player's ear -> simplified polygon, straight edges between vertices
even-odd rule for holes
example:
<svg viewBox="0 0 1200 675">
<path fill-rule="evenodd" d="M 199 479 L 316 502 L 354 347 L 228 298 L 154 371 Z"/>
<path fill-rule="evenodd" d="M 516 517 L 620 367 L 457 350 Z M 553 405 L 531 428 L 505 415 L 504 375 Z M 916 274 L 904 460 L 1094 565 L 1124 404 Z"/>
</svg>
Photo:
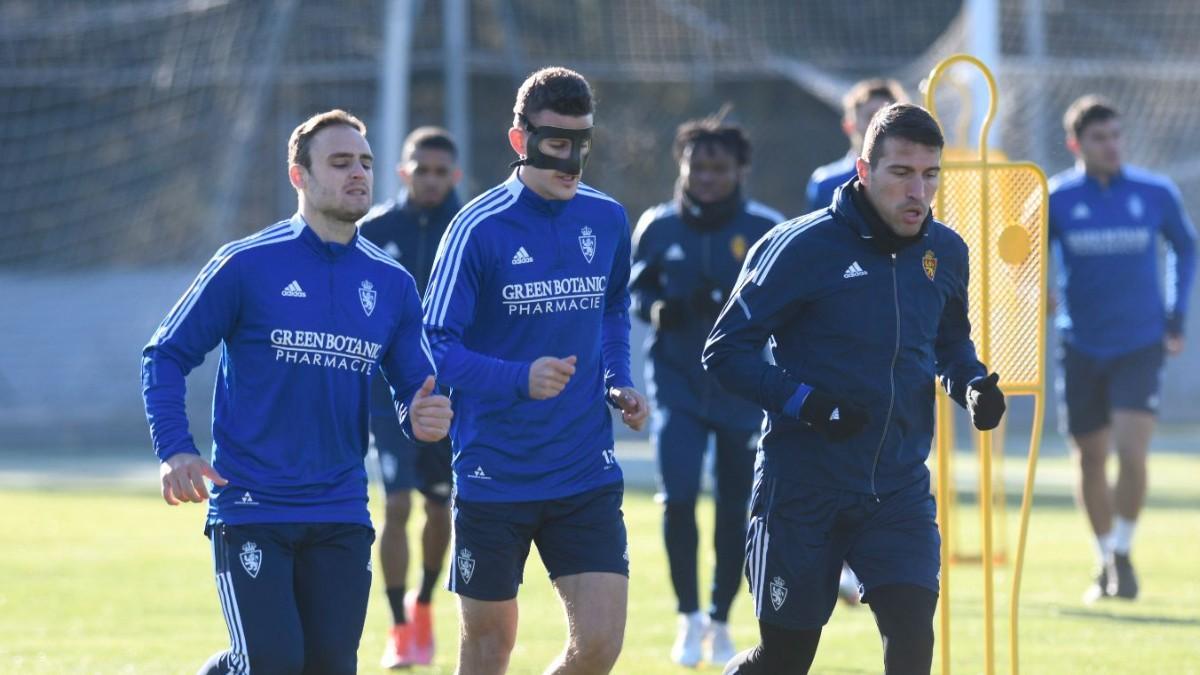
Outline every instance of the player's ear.
<svg viewBox="0 0 1200 675">
<path fill-rule="evenodd" d="M 865 187 L 869 187 L 870 177 L 870 166 L 868 161 L 862 157 L 858 157 L 855 164 L 856 172 L 860 182 Z"/>
<path fill-rule="evenodd" d="M 456 166 L 452 175 L 452 184 L 457 185 L 461 181 L 463 174 L 462 169 Z"/>
<path fill-rule="evenodd" d="M 857 125 L 854 119 L 850 119 L 844 117 L 841 122 L 841 127 L 845 135 L 850 138 L 855 138 L 857 130 Z"/>
<path fill-rule="evenodd" d="M 1068 150 L 1073 154 L 1078 155 L 1080 152 L 1080 145 L 1078 139 L 1072 135 L 1068 135 L 1066 138 L 1065 144 Z"/>
<path fill-rule="evenodd" d="M 520 156 L 526 156 L 525 148 L 527 135 L 525 130 L 517 127 L 511 127 L 508 132 L 508 139 L 510 143 L 510 147 Z"/>
<path fill-rule="evenodd" d="M 288 173 L 290 182 L 293 187 L 298 190 L 306 189 L 305 181 L 307 177 L 307 173 L 303 166 L 296 164 L 289 165 Z"/>
</svg>

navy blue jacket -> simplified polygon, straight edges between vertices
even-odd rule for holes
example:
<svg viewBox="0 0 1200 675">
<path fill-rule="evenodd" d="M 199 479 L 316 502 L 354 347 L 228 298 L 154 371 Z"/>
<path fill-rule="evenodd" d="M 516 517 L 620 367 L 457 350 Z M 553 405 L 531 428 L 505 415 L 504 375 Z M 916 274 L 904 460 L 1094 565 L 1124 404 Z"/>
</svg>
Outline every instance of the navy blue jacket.
<svg viewBox="0 0 1200 675">
<path fill-rule="evenodd" d="M 729 296 L 748 251 L 771 227 L 784 220 L 781 214 L 755 201 L 746 201 L 733 219 L 718 228 L 703 230 L 687 225 L 680 216 L 678 199 L 649 209 L 639 219 L 633 238 L 633 264 L 630 287 L 634 313 L 644 322 L 651 323 L 650 309 L 655 301 L 666 298 L 688 303 L 697 294 L 714 287 L 719 288 L 722 301 Z M 728 392 L 704 372 L 699 360 L 707 336 L 715 319 L 715 314 L 691 311 L 684 323 L 676 327 L 650 331 L 645 342 L 645 374 L 648 395 L 656 407 L 683 410 L 723 427 L 746 430 L 757 430 L 762 418 L 762 410 L 749 401 Z"/>
<path fill-rule="evenodd" d="M 423 297 L 429 280 L 437 247 L 449 223 L 462 205 L 453 189 L 440 205 L 427 209 L 415 206 L 403 194 L 399 200 L 391 200 L 372 209 L 359 223 L 359 234 L 384 251 L 408 270 L 414 279 L 419 297 Z M 375 377 L 371 394 L 371 415 L 394 415 L 390 390 L 383 377 Z"/>
<path fill-rule="evenodd" d="M 812 174 L 806 188 L 807 210 L 811 211 L 831 206 L 836 189 L 856 175 L 856 162 L 858 155 L 852 151 L 840 159 L 817 168 Z"/>
<path fill-rule="evenodd" d="M 854 182 L 836 191 L 833 205 L 775 227 L 751 252 L 730 302 L 726 305 L 705 346 L 704 365 L 725 387 L 755 401 L 768 412 L 767 429 L 760 446 L 764 471 L 785 480 L 870 494 L 883 494 L 928 478 L 927 459 L 934 431 L 935 374 L 961 406 L 968 381 L 985 374 L 971 341 L 967 310 L 968 250 L 963 240 L 946 226 L 930 217 L 919 241 L 891 255 L 876 245 L 864 215 L 860 213 L 851 194 Z M 802 383 L 867 409 L 871 420 L 862 432 L 843 442 L 830 441 L 808 425 L 784 414 L 782 409 Z M 769 340 L 774 364 L 763 362 L 760 351 Z"/>
</svg>

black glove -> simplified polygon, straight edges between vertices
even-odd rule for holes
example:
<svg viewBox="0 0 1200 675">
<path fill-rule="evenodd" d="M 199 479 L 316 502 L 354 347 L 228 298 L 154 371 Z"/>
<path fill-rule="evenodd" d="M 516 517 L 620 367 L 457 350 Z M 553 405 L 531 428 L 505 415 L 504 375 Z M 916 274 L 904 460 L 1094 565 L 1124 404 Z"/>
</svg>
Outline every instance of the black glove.
<svg viewBox="0 0 1200 675">
<path fill-rule="evenodd" d="M 695 290 L 691 297 L 691 304 L 697 315 L 710 319 L 715 319 L 720 313 L 724 306 L 726 300 L 724 291 L 720 287 L 705 285 Z"/>
<path fill-rule="evenodd" d="M 687 320 L 689 313 L 688 302 L 677 299 L 661 299 L 655 301 L 650 308 L 651 325 L 657 330 L 670 330 L 682 326 Z"/>
<path fill-rule="evenodd" d="M 870 421 L 868 413 L 857 405 L 837 401 L 831 397 L 817 390 L 809 390 L 799 405 L 799 410 L 793 412 L 785 407 L 785 411 L 806 423 L 831 440 L 838 441 L 849 439 L 864 429 Z M 798 391 L 797 396 L 802 394 Z"/>
<path fill-rule="evenodd" d="M 994 372 L 988 376 L 977 378 L 968 383 L 966 397 L 968 410 L 973 424 L 978 430 L 985 431 L 992 430 L 998 426 L 1006 409 L 1005 396 L 998 386 L 999 374 Z"/>
</svg>

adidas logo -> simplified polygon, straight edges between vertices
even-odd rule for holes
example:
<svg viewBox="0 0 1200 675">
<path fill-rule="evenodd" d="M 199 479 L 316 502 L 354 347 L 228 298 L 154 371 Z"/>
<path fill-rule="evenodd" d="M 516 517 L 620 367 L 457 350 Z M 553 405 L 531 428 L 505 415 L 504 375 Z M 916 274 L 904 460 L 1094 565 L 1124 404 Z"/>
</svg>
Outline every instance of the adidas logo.
<svg viewBox="0 0 1200 675">
<path fill-rule="evenodd" d="M 843 278 L 847 279 L 865 276 L 869 273 L 861 267 L 857 261 L 855 261 L 846 269 L 843 275 Z"/>
<path fill-rule="evenodd" d="M 1073 207 L 1071 213 L 1071 218 L 1074 220 L 1085 220 L 1091 218 L 1090 209 L 1086 203 L 1080 202 Z"/>
<path fill-rule="evenodd" d="M 298 282 L 294 280 L 283 289 L 281 295 L 285 297 L 290 297 L 303 298 L 307 297 L 306 293 L 301 287 Z"/>
<path fill-rule="evenodd" d="M 522 245 L 512 259 L 512 265 L 517 265 L 535 262 L 533 258 Z"/>
<path fill-rule="evenodd" d="M 679 243 L 673 243 L 667 250 L 664 255 L 664 259 L 670 261 L 675 261 L 684 260 L 686 256 L 685 252 Z"/>
<path fill-rule="evenodd" d="M 834 408 L 830 416 L 829 421 L 836 421 L 840 420 L 840 415 L 839 408 Z"/>
</svg>

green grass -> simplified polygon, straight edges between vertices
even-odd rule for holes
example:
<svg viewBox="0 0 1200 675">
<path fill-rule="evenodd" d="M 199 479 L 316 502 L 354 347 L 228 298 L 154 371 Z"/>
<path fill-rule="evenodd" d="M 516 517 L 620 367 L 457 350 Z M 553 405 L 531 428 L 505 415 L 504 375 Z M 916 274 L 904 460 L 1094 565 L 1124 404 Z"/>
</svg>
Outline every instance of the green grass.
<svg viewBox="0 0 1200 675">
<path fill-rule="evenodd" d="M 0 493 L 0 673 L 191 673 L 227 639 L 212 580 L 207 542 L 201 535 L 201 511 L 197 506 L 168 508 L 153 492 L 7 490 Z M 1134 556 L 1143 580 L 1143 597 L 1134 603 L 1110 602 L 1087 607 L 1079 601 L 1092 566 L 1092 548 L 1083 520 L 1069 500 L 1070 471 L 1064 458 L 1047 459 L 1041 468 L 1024 575 L 1020 631 L 1022 671 L 1028 673 L 1200 673 L 1200 457 L 1157 453 L 1151 458 L 1151 501 L 1138 532 Z M 683 673 L 665 659 L 674 632 L 674 610 L 660 538 L 659 512 L 648 493 L 629 493 L 626 504 L 633 567 L 627 639 L 616 673 Z M 510 673 L 537 673 L 555 655 L 564 634 L 564 620 L 539 561 L 532 555 L 521 595 L 522 623 Z M 881 669 L 879 641 L 869 609 L 839 606 L 824 634 L 814 673 L 878 673 Z M 952 571 L 953 672 L 983 673 L 981 571 L 977 565 L 957 565 Z M 360 671 L 376 672 L 388 619 L 381 589 L 375 590 L 360 653 Z M 450 673 L 455 649 L 456 620 L 450 595 L 438 592 L 439 666 L 423 672 Z M 996 570 L 996 672 L 1007 672 L 1009 567 Z M 738 645 L 750 645 L 756 636 L 747 594 L 740 595 L 732 618 Z M 964 547 L 971 548 L 978 517 L 968 504 L 957 511 Z M 1009 546 L 1016 546 L 1016 508 L 1009 507 Z M 711 523 L 711 504 L 705 502 L 701 522 Z M 703 551 L 702 569 L 711 567 L 711 553 Z"/>
</svg>

